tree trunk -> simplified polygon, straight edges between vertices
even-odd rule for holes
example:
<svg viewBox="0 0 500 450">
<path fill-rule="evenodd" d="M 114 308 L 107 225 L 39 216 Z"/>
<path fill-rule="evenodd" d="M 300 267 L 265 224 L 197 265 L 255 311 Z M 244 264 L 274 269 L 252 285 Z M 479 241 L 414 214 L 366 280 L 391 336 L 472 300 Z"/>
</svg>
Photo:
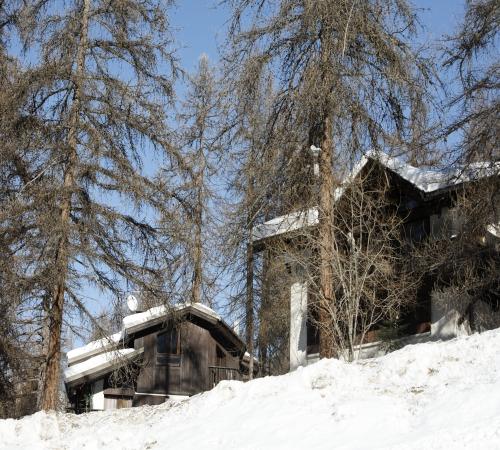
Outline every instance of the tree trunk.
<svg viewBox="0 0 500 450">
<path fill-rule="evenodd" d="M 48 295 L 43 298 L 42 309 L 42 334 L 41 339 L 42 341 L 40 351 L 40 363 L 38 369 L 38 373 L 39 377 L 37 387 L 37 402 L 36 404 L 38 408 L 41 408 L 42 402 L 42 398 L 44 390 L 45 375 L 45 362 L 47 361 L 49 336 L 50 336 L 50 313 L 51 297 Z"/>
<path fill-rule="evenodd" d="M 248 238 L 246 261 L 246 330 L 247 350 L 250 355 L 249 366 L 249 379 L 253 378 L 254 359 L 253 361 L 254 353 L 253 339 L 254 333 L 254 294 L 253 289 L 254 267 L 253 239 L 254 209 L 254 178 L 252 173 L 254 168 L 253 148 L 251 151 L 249 172 L 247 176 L 248 183 L 247 188 L 248 214 L 247 224 Z"/>
<path fill-rule="evenodd" d="M 333 246 L 333 235 L 332 231 L 333 223 L 333 192 L 334 188 L 333 161 L 332 124 L 330 115 L 326 115 L 323 120 L 320 139 L 319 172 L 320 172 L 319 205 L 319 225 L 318 229 L 319 237 L 319 286 L 320 290 L 319 309 L 319 315 L 318 319 L 320 324 L 319 343 L 319 349 L 320 357 L 332 357 L 334 353 L 332 334 L 332 326 L 331 307 L 333 300 L 333 271 L 331 262 Z"/>
<path fill-rule="evenodd" d="M 196 303 L 201 301 L 202 273 L 202 260 L 203 256 L 202 245 L 203 206 L 203 172 L 204 168 L 202 168 L 196 178 L 197 197 L 194 215 L 195 232 L 194 243 L 194 265 L 193 276 L 192 297 L 192 301 Z"/>
<path fill-rule="evenodd" d="M 90 5 L 90 0 L 84 0 L 81 22 L 81 36 L 77 54 L 76 67 L 74 78 L 74 97 L 69 119 L 67 146 L 68 155 L 64 175 L 62 201 L 61 199 L 60 226 L 61 236 L 55 257 L 55 266 L 57 270 L 57 276 L 52 293 L 52 304 L 50 310 L 50 328 L 43 390 L 41 400 L 41 409 L 46 410 L 56 410 L 59 400 L 58 396 L 60 377 L 61 343 L 61 336 L 65 295 L 69 258 L 69 251 L 70 219 L 72 194 L 74 189 L 77 158 L 78 130 L 82 84 L 82 80 L 84 72 L 85 56 L 88 40 L 88 28 Z"/>
<path fill-rule="evenodd" d="M 270 257 L 269 249 L 264 250 L 264 257 L 262 271 L 263 278 L 262 281 L 262 296 L 260 306 L 259 317 L 258 340 L 259 364 L 259 372 L 261 376 L 269 375 L 265 371 L 268 365 L 267 356 L 269 337 L 268 310 L 270 303 L 270 282 L 269 277 L 270 263 L 269 265 Z"/>
<path fill-rule="evenodd" d="M 253 379 L 253 355 L 254 351 L 253 344 L 254 324 L 253 307 L 253 279 L 254 265 L 253 244 L 250 237 L 250 241 L 247 247 L 246 278 L 246 330 L 247 350 L 250 355 L 249 366 L 249 379 Z"/>
</svg>

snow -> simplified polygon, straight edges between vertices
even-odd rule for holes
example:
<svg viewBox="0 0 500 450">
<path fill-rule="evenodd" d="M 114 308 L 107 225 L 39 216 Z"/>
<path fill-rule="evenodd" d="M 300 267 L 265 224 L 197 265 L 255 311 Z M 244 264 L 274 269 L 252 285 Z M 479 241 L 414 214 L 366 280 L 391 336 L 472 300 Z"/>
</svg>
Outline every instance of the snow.
<svg viewBox="0 0 500 450">
<path fill-rule="evenodd" d="M 67 383 L 75 381 L 81 378 L 87 377 L 93 374 L 112 367 L 117 364 L 121 364 L 124 359 L 129 359 L 133 358 L 143 351 L 143 349 L 137 350 L 130 348 L 126 348 L 122 349 L 116 349 L 93 357 L 82 362 L 71 366 L 64 370 L 64 378 Z"/>
<path fill-rule="evenodd" d="M 124 335 L 122 331 L 121 331 L 110 336 L 91 342 L 84 346 L 71 350 L 67 354 L 68 364 L 72 365 L 81 360 L 89 357 L 93 355 L 99 354 L 113 348 L 123 339 Z"/>
<path fill-rule="evenodd" d="M 370 158 L 377 160 L 383 165 L 400 175 L 404 179 L 411 183 L 424 192 L 429 193 L 462 183 L 479 179 L 499 173 L 500 167 L 500 163 L 479 162 L 470 164 L 466 167 L 460 166 L 446 170 L 440 170 L 421 167 L 415 167 L 405 163 L 402 159 L 390 156 L 382 152 L 370 152 L 365 157 L 366 161 Z"/>
<path fill-rule="evenodd" d="M 291 449 L 395 449 L 402 450 L 430 448 L 435 449 L 500 449 L 500 329 L 444 342 L 433 342 L 409 346 L 383 357 L 350 364 L 336 360 L 325 360 L 283 376 L 262 378 L 246 383 L 235 381 L 222 382 L 213 390 L 180 402 L 174 401 L 160 406 L 98 412 L 77 416 L 71 414 L 39 413 L 20 420 L 0 420 L 0 449 L 147 449 Z"/>
<path fill-rule="evenodd" d="M 498 238 L 500 238 L 500 221 L 499 223 L 487 225 L 487 231 L 494 236 Z"/>
<path fill-rule="evenodd" d="M 189 308 L 197 310 L 217 321 L 223 320 L 218 314 L 210 308 L 200 303 L 187 303 L 180 303 L 170 307 L 163 305 L 152 308 L 142 313 L 139 313 L 127 316 L 123 320 L 123 326 L 126 331 L 130 330 L 144 324 L 160 319 L 166 318 L 172 311 L 179 312 Z"/>
<path fill-rule="evenodd" d="M 299 211 L 275 218 L 261 225 L 254 228 L 253 235 L 253 239 L 256 241 L 269 237 L 289 232 L 306 227 L 316 225 L 318 222 L 318 208 L 312 208 L 305 211 Z"/>
</svg>

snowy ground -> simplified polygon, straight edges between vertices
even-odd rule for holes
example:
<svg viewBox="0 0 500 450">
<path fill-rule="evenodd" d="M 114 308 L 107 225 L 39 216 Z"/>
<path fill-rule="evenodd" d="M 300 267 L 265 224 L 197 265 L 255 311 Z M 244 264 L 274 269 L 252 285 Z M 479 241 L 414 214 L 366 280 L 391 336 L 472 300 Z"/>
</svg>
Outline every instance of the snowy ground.
<svg viewBox="0 0 500 450">
<path fill-rule="evenodd" d="M 259 379 L 249 383 L 224 382 L 211 391 L 194 397 L 182 403 L 82 415 L 38 413 L 18 421 L 8 420 L 0 421 L 0 449 L 173 449 L 465 449 L 500 449 L 500 329 L 495 331 L 442 343 L 432 343 L 410 346 L 381 358 L 349 365 L 335 360 L 326 360 L 284 376 Z"/>
</svg>

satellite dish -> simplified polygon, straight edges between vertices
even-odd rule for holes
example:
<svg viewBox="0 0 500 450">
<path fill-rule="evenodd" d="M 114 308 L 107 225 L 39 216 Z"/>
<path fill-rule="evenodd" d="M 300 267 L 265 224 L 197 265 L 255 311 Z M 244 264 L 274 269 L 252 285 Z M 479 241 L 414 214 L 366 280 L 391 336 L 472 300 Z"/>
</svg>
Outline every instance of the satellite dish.
<svg viewBox="0 0 500 450">
<path fill-rule="evenodd" d="M 127 296 L 127 305 L 130 311 L 133 313 L 137 312 L 138 308 L 138 301 L 136 297 L 133 295 L 131 294 Z"/>
</svg>

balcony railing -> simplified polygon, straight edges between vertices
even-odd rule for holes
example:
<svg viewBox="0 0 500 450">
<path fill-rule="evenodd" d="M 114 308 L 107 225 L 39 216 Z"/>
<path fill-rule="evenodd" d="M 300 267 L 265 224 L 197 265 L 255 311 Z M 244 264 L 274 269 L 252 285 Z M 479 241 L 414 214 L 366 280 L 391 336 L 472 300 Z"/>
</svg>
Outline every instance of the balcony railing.
<svg viewBox="0 0 500 450">
<path fill-rule="evenodd" d="M 215 366 L 209 366 L 209 371 L 211 386 L 214 387 L 222 380 L 241 380 L 242 376 L 239 370 L 237 369 L 225 367 Z"/>
</svg>

